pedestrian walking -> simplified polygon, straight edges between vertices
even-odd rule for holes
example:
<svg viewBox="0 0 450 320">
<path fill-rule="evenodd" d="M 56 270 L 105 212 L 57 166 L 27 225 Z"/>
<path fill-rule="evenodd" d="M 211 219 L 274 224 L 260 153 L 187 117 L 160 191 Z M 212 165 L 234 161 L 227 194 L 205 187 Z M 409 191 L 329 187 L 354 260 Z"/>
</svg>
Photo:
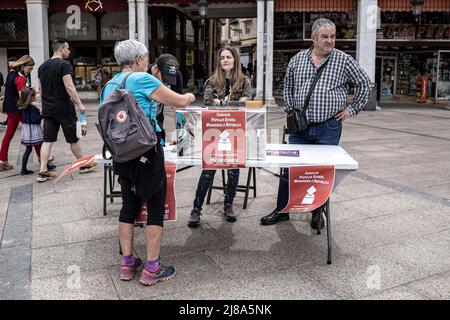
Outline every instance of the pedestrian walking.
<svg viewBox="0 0 450 320">
<path fill-rule="evenodd" d="M 2 141 L 0 152 L 0 171 L 4 171 L 13 169 L 13 167 L 8 161 L 8 154 L 11 141 L 14 136 L 18 126 L 22 121 L 22 111 L 18 108 L 17 103 L 20 97 L 21 92 L 26 86 L 30 86 L 31 84 L 27 82 L 27 76 L 30 74 L 34 67 L 35 63 L 32 57 L 28 55 L 24 55 L 19 59 L 11 63 L 11 68 L 7 76 L 5 87 L 5 92 L 3 106 L 3 110 L 7 115 L 7 128 Z"/>
<path fill-rule="evenodd" d="M 27 169 L 28 160 L 34 146 L 34 148 L 39 160 L 40 156 L 40 149 L 43 142 L 43 131 L 41 125 L 42 116 L 37 106 L 33 104 L 36 100 L 36 91 L 32 88 L 25 87 L 22 91 L 17 106 L 23 112 L 23 116 L 21 138 L 21 142 L 26 148 L 22 160 L 22 169 L 20 173 L 22 175 L 27 175 L 32 174 L 35 172 Z M 47 170 L 54 170 L 56 166 L 48 164 Z"/>
<path fill-rule="evenodd" d="M 40 171 L 37 178 L 37 182 L 43 182 L 55 179 L 56 175 L 48 171 L 47 167 L 53 143 L 57 141 L 58 132 L 60 127 L 62 127 L 66 142 L 70 144 L 70 148 L 74 156 L 78 159 L 83 157 L 81 145 L 76 133 L 76 127 L 77 117 L 75 107 L 76 106 L 80 112 L 85 112 L 85 108 L 78 95 L 72 79 L 73 67 L 67 60 L 70 54 L 69 45 L 66 39 L 58 38 L 52 41 L 53 56 L 42 64 L 38 70 L 39 85 L 42 101 L 42 114 L 44 121 L 44 129 L 43 142 L 41 150 L 41 164 Z M 79 173 L 86 173 L 92 171 L 95 167 L 97 163 L 92 162 L 79 169 Z"/>
</svg>

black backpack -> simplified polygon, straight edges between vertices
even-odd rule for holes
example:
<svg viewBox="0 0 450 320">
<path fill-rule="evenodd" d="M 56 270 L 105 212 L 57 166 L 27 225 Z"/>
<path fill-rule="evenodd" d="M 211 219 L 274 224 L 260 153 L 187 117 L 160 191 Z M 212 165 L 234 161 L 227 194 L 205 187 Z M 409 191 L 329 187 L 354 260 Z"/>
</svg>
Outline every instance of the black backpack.
<svg viewBox="0 0 450 320">
<path fill-rule="evenodd" d="M 135 159 L 151 149 L 158 143 L 158 139 L 152 125 L 132 93 L 125 89 L 126 80 L 131 74 L 126 75 L 121 84 L 107 96 L 100 106 L 98 113 L 98 120 L 96 126 L 102 138 L 114 161 L 119 162 L 126 162 Z M 103 89 L 108 85 L 116 83 L 107 83 Z"/>
</svg>

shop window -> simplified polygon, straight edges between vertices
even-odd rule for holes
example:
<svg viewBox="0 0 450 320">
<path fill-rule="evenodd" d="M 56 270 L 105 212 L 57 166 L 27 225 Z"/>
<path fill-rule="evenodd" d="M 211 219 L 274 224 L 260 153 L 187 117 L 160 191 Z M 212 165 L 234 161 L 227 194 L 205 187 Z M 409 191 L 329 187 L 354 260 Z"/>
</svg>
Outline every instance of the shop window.
<svg viewBox="0 0 450 320">
<path fill-rule="evenodd" d="M 66 39 L 70 41 L 85 40 L 97 40 L 96 18 L 92 14 L 84 12 L 81 12 L 81 19 L 80 28 L 76 29 L 68 29 L 67 19 L 71 16 L 69 14 L 63 13 L 56 13 L 51 15 L 49 19 L 49 33 L 50 39 L 61 37 Z"/>
<path fill-rule="evenodd" d="M 437 99 L 450 99 L 450 51 L 440 51 L 439 54 L 439 69 L 437 83 Z"/>
<path fill-rule="evenodd" d="M 0 12 L 0 41 L 28 41 L 27 19 L 26 14 L 19 13 L 13 12 Z"/>
<path fill-rule="evenodd" d="M 411 12 L 383 12 L 381 16 L 382 39 L 407 40 L 450 40 L 450 18 L 448 13 L 442 13 L 436 12 L 432 13 L 428 12 L 421 15 L 420 24 L 416 23 Z"/>
<path fill-rule="evenodd" d="M 275 13 L 274 28 L 274 40 L 282 40 L 303 39 L 303 14 L 299 12 L 292 12 L 288 13 Z"/>
<path fill-rule="evenodd" d="M 420 76 L 426 75 L 430 78 L 433 73 L 433 53 L 429 52 L 423 52 L 419 53 L 411 52 L 406 53 L 399 53 L 397 65 L 397 83 L 396 94 L 401 95 L 415 96 L 419 87 L 417 83 Z"/>
<path fill-rule="evenodd" d="M 314 22 L 316 20 L 319 18 L 326 18 L 330 20 L 335 24 L 336 28 L 336 39 L 340 40 L 345 39 L 356 39 L 357 29 L 357 13 L 353 11 L 348 12 L 341 12 L 309 13 L 305 13 L 305 39 L 311 39 L 311 29 Z"/>
<path fill-rule="evenodd" d="M 87 91 L 95 90 L 95 82 L 96 60 L 96 48 L 94 47 L 87 48 L 77 47 L 71 47 L 71 56 L 73 56 L 74 78 L 74 82 L 75 86 L 78 90 Z"/>
<path fill-rule="evenodd" d="M 176 16 L 176 40 L 180 41 L 181 39 L 181 26 L 180 17 L 178 13 Z"/>
<path fill-rule="evenodd" d="M 194 30 L 193 25 L 191 20 L 187 19 L 186 22 L 186 42 L 190 43 L 194 43 Z"/>
<path fill-rule="evenodd" d="M 161 40 L 166 39 L 170 39 L 172 38 L 170 25 L 171 23 L 168 16 L 161 16 L 157 18 L 157 39 Z"/>
<path fill-rule="evenodd" d="M 101 54 L 102 58 L 101 62 L 102 74 L 102 85 L 103 85 L 113 77 L 117 74 L 121 72 L 121 71 L 114 57 L 114 47 L 102 47 L 101 50 Z"/>
<path fill-rule="evenodd" d="M 112 12 L 104 14 L 101 19 L 101 40 L 123 40 L 128 39 L 129 35 L 128 14 L 127 12 Z"/>
</svg>

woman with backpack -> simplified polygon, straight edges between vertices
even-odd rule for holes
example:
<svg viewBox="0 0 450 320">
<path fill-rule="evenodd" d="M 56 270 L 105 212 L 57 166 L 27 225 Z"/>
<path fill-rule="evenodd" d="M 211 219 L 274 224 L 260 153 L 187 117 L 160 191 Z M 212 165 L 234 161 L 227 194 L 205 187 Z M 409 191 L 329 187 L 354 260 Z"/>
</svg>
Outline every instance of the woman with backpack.
<svg viewBox="0 0 450 320">
<path fill-rule="evenodd" d="M 140 282 L 145 285 L 152 285 L 172 278 L 175 274 L 175 268 L 171 266 L 166 266 L 160 263 L 160 247 L 163 231 L 163 225 L 165 210 L 166 176 L 164 162 L 164 152 L 161 144 L 157 143 L 151 150 L 132 160 L 124 162 L 113 161 L 114 170 L 119 177 L 122 195 L 122 206 L 119 217 L 119 236 L 122 253 L 123 253 L 119 276 L 121 280 L 132 280 L 141 264 L 141 260 L 133 255 L 134 222 L 141 209 L 141 199 L 146 202 L 148 215 L 146 229 L 147 251 L 147 260 L 141 275 Z M 147 48 L 141 43 L 135 40 L 126 40 L 117 43 L 114 49 L 114 54 L 122 72 L 116 75 L 105 85 L 100 98 L 100 103 L 121 84 L 126 77 L 124 88 L 133 95 L 148 118 L 161 142 L 161 130 L 156 121 L 157 107 L 157 102 L 177 107 L 185 107 L 195 100 L 195 96 L 190 93 L 181 95 L 169 89 L 153 76 L 147 73 L 149 60 Z M 119 112 L 121 117 L 118 121 L 126 120 L 127 114 Z"/>
<path fill-rule="evenodd" d="M 205 106 L 217 106 L 226 105 L 232 101 L 244 101 L 251 97 L 251 83 L 249 78 L 243 74 L 241 68 L 240 57 L 236 49 L 229 47 L 224 47 L 218 53 L 217 65 L 214 74 L 205 82 L 204 97 L 204 102 Z M 216 170 L 203 170 L 199 180 L 188 226 L 192 227 L 196 227 L 200 225 L 200 217 L 203 203 L 208 190 L 214 178 Z M 232 206 L 239 180 L 239 169 L 228 169 L 228 178 L 225 192 L 224 207 L 224 215 L 227 222 L 235 222 L 237 219 Z"/>
</svg>

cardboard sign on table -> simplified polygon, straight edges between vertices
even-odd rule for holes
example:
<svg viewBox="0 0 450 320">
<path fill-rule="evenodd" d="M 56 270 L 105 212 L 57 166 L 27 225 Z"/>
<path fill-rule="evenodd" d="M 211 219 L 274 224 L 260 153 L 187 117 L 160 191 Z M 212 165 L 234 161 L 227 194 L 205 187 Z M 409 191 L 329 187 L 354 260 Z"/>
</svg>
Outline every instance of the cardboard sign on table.
<svg viewBox="0 0 450 320">
<path fill-rule="evenodd" d="M 202 110 L 202 169 L 221 169 L 244 168 L 246 163 L 246 114 L 245 110 L 231 110 L 226 109 L 222 110 Z"/>
<path fill-rule="evenodd" d="M 335 173 L 334 165 L 321 165 L 319 166 L 302 166 L 290 167 L 289 172 L 289 199 L 288 204 L 283 210 L 279 211 L 283 213 L 296 212 L 310 212 L 320 207 L 327 201 L 332 191 L 334 183 Z"/>
<path fill-rule="evenodd" d="M 165 160 L 165 166 L 167 181 L 166 191 L 165 206 L 165 210 L 164 221 L 176 221 L 177 219 L 175 189 L 176 161 L 171 161 Z M 141 213 L 137 217 L 135 223 L 140 224 L 145 224 L 147 221 L 147 206 L 145 202 L 142 202 Z"/>
</svg>

